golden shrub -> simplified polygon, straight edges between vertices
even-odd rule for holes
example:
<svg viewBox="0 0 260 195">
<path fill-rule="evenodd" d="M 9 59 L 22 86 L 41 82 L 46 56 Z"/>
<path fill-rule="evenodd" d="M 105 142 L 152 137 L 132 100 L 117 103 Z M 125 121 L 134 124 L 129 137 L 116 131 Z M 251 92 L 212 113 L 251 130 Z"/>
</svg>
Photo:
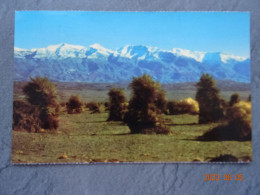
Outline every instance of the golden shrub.
<svg viewBox="0 0 260 195">
<path fill-rule="evenodd" d="M 199 106 L 198 102 L 190 97 L 186 98 L 186 99 L 179 101 L 182 102 L 186 104 L 190 105 L 190 112 L 193 113 L 198 113 L 199 111 Z"/>
<path fill-rule="evenodd" d="M 233 120 L 239 118 L 243 119 L 248 120 L 250 119 L 250 123 L 251 123 L 251 102 L 239 101 L 241 102 L 239 102 L 235 104 L 231 107 L 229 112 L 229 116 L 228 116 L 230 120 Z"/>
<path fill-rule="evenodd" d="M 179 101 L 170 101 L 167 106 L 169 111 L 169 114 L 174 114 L 172 115 L 179 114 L 187 114 L 185 113 L 194 114 L 198 114 L 199 112 L 199 106 L 198 102 L 190 97 L 187 98 Z"/>
</svg>

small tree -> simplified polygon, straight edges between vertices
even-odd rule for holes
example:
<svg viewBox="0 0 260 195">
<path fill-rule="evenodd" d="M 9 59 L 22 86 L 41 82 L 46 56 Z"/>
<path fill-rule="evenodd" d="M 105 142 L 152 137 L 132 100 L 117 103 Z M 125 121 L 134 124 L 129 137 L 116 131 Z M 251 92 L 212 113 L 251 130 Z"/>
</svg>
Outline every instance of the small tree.
<svg viewBox="0 0 260 195">
<path fill-rule="evenodd" d="M 126 106 L 126 99 L 123 90 L 119 89 L 110 89 L 109 94 L 108 92 L 109 98 L 109 114 L 108 121 L 122 121 L 126 110 L 125 104 Z"/>
<path fill-rule="evenodd" d="M 158 106 L 157 101 L 159 96 L 162 90 L 158 82 L 154 82 L 150 76 L 144 74 L 142 77 L 134 78 L 130 85 L 132 91 L 132 95 L 131 99 L 129 103 L 128 110 L 125 115 L 124 120 L 129 127 L 132 133 L 169 133 L 169 129 L 165 125 L 160 117 L 161 109 L 156 106 Z"/>
<path fill-rule="evenodd" d="M 79 97 L 76 95 L 71 95 L 70 99 L 69 100 L 66 104 L 68 114 L 79 113 L 83 112 L 82 111 L 82 108 L 83 104 Z"/>
<path fill-rule="evenodd" d="M 222 101 L 219 96 L 219 90 L 216 86 L 215 81 L 209 74 L 203 74 L 200 79 L 200 80 L 196 85 L 197 89 L 196 98 L 199 104 L 199 123 L 203 123 L 214 122 L 219 121 L 224 115 L 224 107 L 221 102 L 223 102 Z"/>
<path fill-rule="evenodd" d="M 52 82 L 51 83 L 47 77 L 41 78 L 43 77 L 38 77 L 34 78 L 31 78 L 31 81 L 26 84 L 23 89 L 24 94 L 25 93 L 27 101 L 31 104 L 37 107 L 37 108 L 40 112 L 41 127 L 45 129 L 57 129 L 58 127 L 58 114 L 59 110 L 58 97 L 57 91 L 55 86 Z"/>
<path fill-rule="evenodd" d="M 240 101 L 240 97 L 238 93 L 235 93 L 231 95 L 229 103 L 229 106 L 232 106 Z"/>
</svg>

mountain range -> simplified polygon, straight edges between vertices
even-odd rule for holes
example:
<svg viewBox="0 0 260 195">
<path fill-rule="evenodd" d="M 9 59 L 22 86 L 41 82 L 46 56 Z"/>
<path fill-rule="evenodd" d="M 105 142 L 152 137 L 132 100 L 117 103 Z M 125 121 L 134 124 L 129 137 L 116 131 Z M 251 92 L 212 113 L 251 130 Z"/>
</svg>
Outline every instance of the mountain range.
<svg viewBox="0 0 260 195">
<path fill-rule="evenodd" d="M 68 44 L 64 43 L 57 45 L 52 45 L 45 48 L 25 49 L 14 47 L 14 68 L 16 81 L 26 81 L 31 77 L 42 76 L 46 76 L 51 80 L 65 82 L 78 82 L 101 83 L 124 82 L 128 82 L 134 77 L 139 76 L 145 73 L 151 75 L 153 79 L 165 83 L 170 83 L 191 82 L 198 81 L 202 73 L 208 73 L 213 76 L 216 80 L 230 80 L 247 83 L 250 82 L 250 59 L 230 54 L 226 54 L 219 52 L 206 52 L 192 51 L 183 49 L 175 48 L 171 50 L 164 50 L 156 47 L 152 47 L 141 45 L 128 45 L 116 50 L 110 50 L 98 44 L 94 44 L 87 47 Z"/>
</svg>

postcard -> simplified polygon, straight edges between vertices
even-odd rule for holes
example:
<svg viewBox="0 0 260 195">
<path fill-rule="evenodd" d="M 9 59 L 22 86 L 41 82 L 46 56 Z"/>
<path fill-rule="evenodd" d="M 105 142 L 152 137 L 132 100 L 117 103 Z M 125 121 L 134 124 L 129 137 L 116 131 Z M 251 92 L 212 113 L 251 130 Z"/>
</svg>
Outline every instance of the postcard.
<svg viewBox="0 0 260 195">
<path fill-rule="evenodd" d="M 185 162 L 252 162 L 252 137 L 250 75 L 250 14 L 246 12 L 135 12 L 71 11 L 16 11 L 15 16 L 14 59 L 14 86 L 13 99 L 12 164 L 63 163 L 75 163 L 172 162 L 176 163 Z"/>
</svg>

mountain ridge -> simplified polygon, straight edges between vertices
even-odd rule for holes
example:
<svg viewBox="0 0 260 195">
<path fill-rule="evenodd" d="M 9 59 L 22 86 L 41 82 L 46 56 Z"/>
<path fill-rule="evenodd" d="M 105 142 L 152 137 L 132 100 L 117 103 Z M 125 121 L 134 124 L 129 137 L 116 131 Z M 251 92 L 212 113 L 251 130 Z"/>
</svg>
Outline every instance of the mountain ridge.
<svg viewBox="0 0 260 195">
<path fill-rule="evenodd" d="M 129 81 L 134 77 L 139 76 L 145 73 L 151 75 L 154 79 L 163 83 L 193 82 L 198 80 L 202 73 L 208 73 L 218 80 L 232 80 L 240 82 L 250 82 L 250 59 L 244 57 L 218 52 L 204 52 L 194 51 L 177 48 L 170 50 L 164 50 L 156 47 L 152 47 L 141 45 L 127 45 L 116 50 L 110 50 L 97 43 L 90 45 L 88 47 L 64 43 L 56 45 L 51 45 L 44 48 L 25 49 L 14 47 L 15 75 L 15 80 L 28 80 L 30 76 L 46 76 L 53 80 L 69 82 L 116 82 Z"/>
</svg>

